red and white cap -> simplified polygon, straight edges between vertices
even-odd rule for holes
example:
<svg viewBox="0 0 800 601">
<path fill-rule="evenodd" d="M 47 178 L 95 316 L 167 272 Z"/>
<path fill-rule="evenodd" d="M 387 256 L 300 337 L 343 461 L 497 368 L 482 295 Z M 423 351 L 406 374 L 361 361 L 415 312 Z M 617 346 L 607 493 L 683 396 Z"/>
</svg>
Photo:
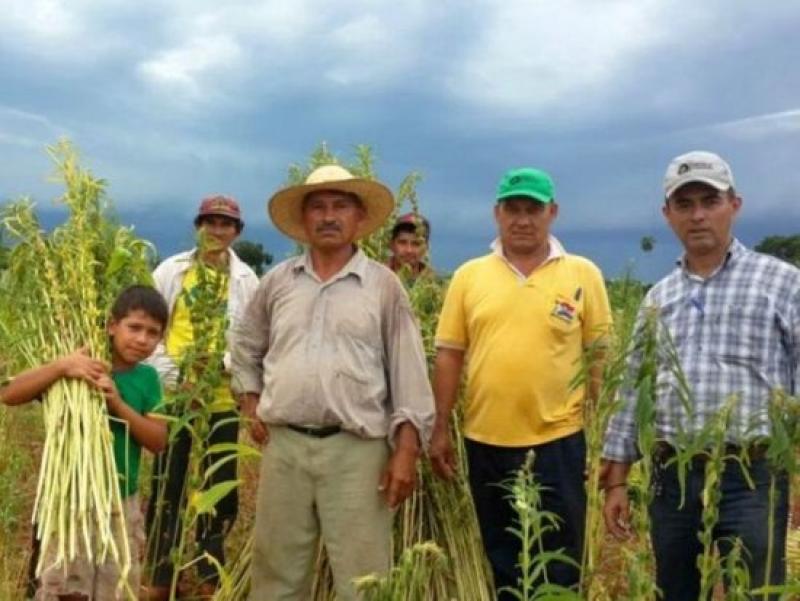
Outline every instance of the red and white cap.
<svg viewBox="0 0 800 601">
<path fill-rule="evenodd" d="M 237 221 L 243 225 L 240 208 L 238 203 L 232 196 L 217 194 L 205 198 L 201 201 L 195 223 L 202 217 L 214 215 L 228 217 Z"/>
</svg>

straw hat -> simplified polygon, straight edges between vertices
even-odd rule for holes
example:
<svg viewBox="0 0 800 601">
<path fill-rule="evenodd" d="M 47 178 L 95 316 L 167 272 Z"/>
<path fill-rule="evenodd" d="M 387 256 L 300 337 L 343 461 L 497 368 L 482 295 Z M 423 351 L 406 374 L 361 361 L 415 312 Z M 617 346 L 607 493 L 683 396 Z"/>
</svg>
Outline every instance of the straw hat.
<svg viewBox="0 0 800 601">
<path fill-rule="evenodd" d="M 379 228 L 394 210 L 394 200 L 391 191 L 380 182 L 356 178 L 350 172 L 338 165 L 324 165 L 311 172 L 302 185 L 290 186 L 274 194 L 268 202 L 268 210 L 271 220 L 280 231 L 302 244 L 308 242 L 302 219 L 302 201 L 309 193 L 322 190 L 343 192 L 356 195 L 362 202 L 366 211 L 366 217 L 356 235 L 357 239 L 365 237 Z"/>
</svg>

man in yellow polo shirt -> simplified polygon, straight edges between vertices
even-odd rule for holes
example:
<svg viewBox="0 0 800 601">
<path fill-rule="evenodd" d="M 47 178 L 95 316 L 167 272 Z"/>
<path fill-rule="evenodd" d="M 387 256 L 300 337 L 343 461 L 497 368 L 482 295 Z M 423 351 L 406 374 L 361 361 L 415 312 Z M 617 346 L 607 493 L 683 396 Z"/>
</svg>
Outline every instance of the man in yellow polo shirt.
<svg viewBox="0 0 800 601">
<path fill-rule="evenodd" d="M 612 318 L 602 275 L 595 265 L 584 258 L 568 254 L 549 230 L 558 213 L 552 179 L 545 172 L 527 167 L 506 172 L 500 183 L 494 212 L 499 234 L 489 255 L 469 261 L 456 270 L 446 296 L 437 329 L 434 380 L 437 413 L 430 453 L 435 473 L 445 478 L 453 478 L 455 466 L 449 422 L 458 392 L 462 369 L 466 365 L 467 375 L 463 425 L 468 460 L 470 485 L 478 514 L 484 547 L 492 567 L 499 600 L 514 598 L 502 587 L 518 587 L 520 540 L 507 529 L 514 524 L 514 514 L 504 489 L 496 485 L 513 477 L 531 449 L 535 451 L 534 474 L 543 487 L 543 509 L 559 516 L 559 527 L 543 536 L 544 550 L 562 550 L 580 564 L 584 537 L 586 496 L 584 486 L 585 442 L 582 430 L 587 387 L 572 387 L 586 348 L 601 344 Z M 548 565 L 548 581 L 566 586 L 576 586 L 581 575 L 575 567 L 555 560 Z"/>
</svg>

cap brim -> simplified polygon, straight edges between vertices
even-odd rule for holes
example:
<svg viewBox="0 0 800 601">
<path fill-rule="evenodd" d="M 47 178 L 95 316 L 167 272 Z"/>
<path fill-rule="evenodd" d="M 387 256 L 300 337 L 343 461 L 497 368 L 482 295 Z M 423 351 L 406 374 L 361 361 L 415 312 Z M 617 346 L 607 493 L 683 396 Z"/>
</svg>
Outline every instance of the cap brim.
<svg viewBox="0 0 800 601">
<path fill-rule="evenodd" d="M 235 221 L 243 225 L 244 221 L 240 217 L 226 213 L 213 211 L 214 212 L 207 212 L 198 214 L 195 218 L 194 222 L 197 223 L 201 219 L 205 217 L 217 216 L 218 217 L 224 217 Z"/>
<path fill-rule="evenodd" d="M 268 211 L 270 219 L 282 233 L 300 243 L 309 243 L 302 220 L 302 203 L 306 195 L 314 191 L 329 190 L 353 194 L 360 199 L 366 210 L 366 217 L 356 235 L 357 240 L 369 235 L 381 227 L 394 210 L 394 199 L 390 190 L 384 185 L 374 181 L 354 178 L 347 180 L 298 185 L 283 189 L 272 196 L 268 202 Z"/>
<path fill-rule="evenodd" d="M 554 201 L 554 198 L 549 198 L 541 196 L 534 192 L 522 192 L 516 191 L 513 193 L 505 194 L 496 198 L 496 202 L 506 201 L 513 198 L 524 198 L 544 203 L 546 204 Z"/>
<path fill-rule="evenodd" d="M 689 176 L 677 179 L 670 187 L 665 189 L 665 198 L 669 198 L 681 187 L 689 183 L 702 183 L 710 186 L 719 191 L 726 191 L 731 188 L 731 184 L 724 184 L 711 178 L 700 177 L 695 175 L 689 175 Z"/>
</svg>

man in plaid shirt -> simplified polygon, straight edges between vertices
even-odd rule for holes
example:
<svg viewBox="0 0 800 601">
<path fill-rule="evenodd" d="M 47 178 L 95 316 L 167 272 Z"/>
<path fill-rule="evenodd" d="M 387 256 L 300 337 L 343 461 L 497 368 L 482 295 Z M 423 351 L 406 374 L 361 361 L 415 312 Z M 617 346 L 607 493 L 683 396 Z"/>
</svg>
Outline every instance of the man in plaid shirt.
<svg viewBox="0 0 800 601">
<path fill-rule="evenodd" d="M 753 589 L 767 582 L 769 499 L 770 476 L 777 478 L 770 584 L 781 584 L 785 578 L 785 546 L 788 511 L 788 478 L 786 472 L 772 470 L 765 456 L 764 438 L 770 435 L 768 407 L 775 390 L 795 394 L 800 353 L 800 270 L 778 259 L 748 250 L 730 232 L 743 202 L 734 189 L 733 175 L 727 163 L 715 154 L 696 151 L 674 158 L 666 171 L 664 216 L 686 251 L 676 269 L 651 289 L 643 301 L 639 324 L 643 324 L 647 310 L 656 312 L 660 354 L 656 384 L 655 430 L 656 436 L 652 484 L 651 531 L 657 570 L 657 583 L 667 601 L 697 599 L 701 589 L 697 557 L 703 550 L 697 533 L 702 529 L 703 489 L 706 454 L 700 453 L 689 463 L 683 492 L 678 480 L 675 445 L 701 433 L 728 403 L 734 402 L 726 434 L 725 453 L 745 456 L 749 461 L 747 468 L 734 459 L 726 459 L 720 485 L 719 519 L 712 533 L 723 556 L 730 552 L 732 541 L 739 537 L 746 550 L 743 554 Z M 609 425 L 603 450 L 606 461 L 604 518 L 611 533 L 620 538 L 627 537 L 629 504 L 625 484 L 631 464 L 641 456 L 637 444 L 636 395 L 631 391 Z M 676 359 L 684 376 L 684 387 L 674 369 Z M 634 373 L 637 367 L 635 357 L 631 366 Z"/>
</svg>

